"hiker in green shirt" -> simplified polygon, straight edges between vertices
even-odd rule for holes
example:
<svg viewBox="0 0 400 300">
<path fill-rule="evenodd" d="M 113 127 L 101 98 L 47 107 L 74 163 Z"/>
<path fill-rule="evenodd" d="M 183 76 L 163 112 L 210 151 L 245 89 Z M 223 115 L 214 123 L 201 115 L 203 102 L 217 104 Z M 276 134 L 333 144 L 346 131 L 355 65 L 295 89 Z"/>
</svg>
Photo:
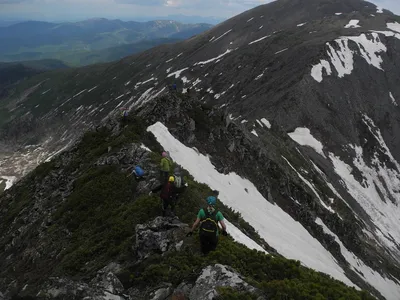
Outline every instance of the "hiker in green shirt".
<svg viewBox="0 0 400 300">
<path fill-rule="evenodd" d="M 219 229 L 218 222 L 222 228 L 222 235 L 227 236 L 226 227 L 224 222 L 224 218 L 221 212 L 216 210 L 215 206 L 216 204 L 216 197 L 210 195 L 207 199 L 208 207 L 205 209 L 200 209 L 198 213 L 197 218 L 195 222 L 192 227 L 191 231 L 186 236 L 191 236 L 196 228 L 200 223 L 200 236 L 201 250 L 204 255 L 207 255 L 210 251 L 214 251 L 216 248 L 218 243 Z"/>
<path fill-rule="evenodd" d="M 163 185 L 167 183 L 168 182 L 169 174 L 171 170 L 172 163 L 168 156 L 167 152 L 163 152 L 162 154 L 162 158 L 160 164 L 160 180 Z"/>
</svg>

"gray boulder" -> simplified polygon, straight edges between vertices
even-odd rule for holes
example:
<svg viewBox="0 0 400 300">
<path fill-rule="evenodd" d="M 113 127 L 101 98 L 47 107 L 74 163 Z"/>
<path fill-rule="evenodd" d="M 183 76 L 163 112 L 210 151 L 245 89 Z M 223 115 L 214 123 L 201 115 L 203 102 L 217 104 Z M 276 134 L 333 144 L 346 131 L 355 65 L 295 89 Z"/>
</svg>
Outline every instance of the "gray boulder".
<svg viewBox="0 0 400 300">
<path fill-rule="evenodd" d="M 145 224 L 138 224 L 136 227 L 136 244 L 135 248 L 138 258 L 141 259 L 145 258 L 155 252 L 163 254 L 169 251 L 175 251 L 181 248 L 185 235 L 188 230 L 188 225 L 181 222 L 175 217 L 172 218 L 158 217 L 152 221 Z"/>
<path fill-rule="evenodd" d="M 257 292 L 256 288 L 246 283 L 241 275 L 231 268 L 220 264 L 216 264 L 213 266 L 209 266 L 204 269 L 201 274 L 196 281 L 194 286 L 191 291 L 189 297 L 190 300 L 211 300 L 218 296 L 217 287 L 230 287 L 240 291 Z"/>
<path fill-rule="evenodd" d="M 76 281 L 65 278 L 51 278 L 44 286 L 38 294 L 38 299 L 66 299 L 71 300 L 75 299 L 96 300 L 105 300 L 109 299 L 118 300 L 123 300 L 128 299 L 122 295 L 124 289 L 122 284 L 113 272 L 116 272 L 120 270 L 120 266 L 116 263 L 112 263 L 97 272 L 97 276 L 88 283 Z"/>
</svg>

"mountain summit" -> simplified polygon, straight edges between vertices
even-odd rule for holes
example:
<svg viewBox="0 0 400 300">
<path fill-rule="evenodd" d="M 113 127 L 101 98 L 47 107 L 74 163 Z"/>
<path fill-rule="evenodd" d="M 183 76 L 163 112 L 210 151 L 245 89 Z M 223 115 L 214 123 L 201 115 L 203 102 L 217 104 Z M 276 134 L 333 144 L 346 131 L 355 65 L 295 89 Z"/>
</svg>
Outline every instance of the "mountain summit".
<svg viewBox="0 0 400 300">
<path fill-rule="evenodd" d="M 243 13 L 201 34 L 174 45 L 164 45 L 114 63 L 41 74 L 17 86 L 0 103 L 1 120 L 0 149 L 3 154 L 1 178 L 21 177 L 45 160 L 49 161 L 1 195 L 1 218 L 7 218 L 7 232 L 0 242 L 6 249 L 4 260 L 13 252 L 33 250 L 30 245 L 11 240 L 16 231 L 28 238 L 39 227 L 28 227 L 35 222 L 45 225 L 43 216 L 22 209 L 28 203 L 27 192 L 35 195 L 32 205 L 48 215 L 51 225 L 55 215 L 61 219 L 55 227 L 73 236 L 73 247 L 60 253 L 68 237 L 62 237 L 51 253 L 44 253 L 41 262 L 47 259 L 60 268 L 66 268 L 76 275 L 77 268 L 88 276 L 118 256 L 105 247 L 96 248 L 100 257 L 77 251 L 79 241 L 86 241 L 80 223 L 88 227 L 87 232 L 96 232 L 97 225 L 75 210 L 84 186 L 91 186 L 93 178 L 102 177 L 106 186 L 110 176 L 98 170 L 99 166 L 110 165 L 120 171 L 138 160 L 144 148 L 154 152 L 168 150 L 173 160 L 189 172 L 195 180 L 219 191 L 221 203 L 239 212 L 253 230 L 239 229 L 235 239 L 252 248 L 298 260 L 307 267 L 317 270 L 358 289 L 365 289 L 379 299 L 400 299 L 400 208 L 400 75 L 399 71 L 400 17 L 362 0 L 278 0 Z M 121 129 L 115 120 L 121 115 L 121 108 L 127 109 L 135 120 L 131 129 Z M 82 209 L 94 208 L 90 195 L 84 194 Z M 16 279 L 19 286 L 26 282 L 20 275 L 24 266 L 18 265 Z M 134 197 L 146 192 L 149 186 L 140 186 Z M 170 92 L 168 86 L 174 83 L 179 87 L 176 94 Z M 67 219 L 77 215 L 80 222 L 71 223 Z M 117 149 L 114 154 L 107 153 L 108 145 Z M 89 128 L 95 132 L 80 138 Z M 11 277 L 7 268 L 0 276 Z M 9 279 L 5 288 L 9 290 L 13 283 Z M 138 144 L 129 149 L 131 139 Z M 243 234 L 254 242 L 244 241 Z M 250 233 L 258 232 L 260 240 Z M 144 221 L 138 217 L 134 224 Z"/>
</svg>

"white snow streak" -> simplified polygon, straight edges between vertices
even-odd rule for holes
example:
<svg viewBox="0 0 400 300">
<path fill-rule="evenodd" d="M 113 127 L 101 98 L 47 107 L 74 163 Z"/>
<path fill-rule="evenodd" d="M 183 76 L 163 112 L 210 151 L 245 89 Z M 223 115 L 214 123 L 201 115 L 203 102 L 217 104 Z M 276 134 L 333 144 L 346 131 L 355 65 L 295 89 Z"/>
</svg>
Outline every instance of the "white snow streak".
<svg viewBox="0 0 400 300">
<path fill-rule="evenodd" d="M 253 129 L 251 132 L 252 134 L 258 137 L 258 136 L 257 132 Z"/>
<path fill-rule="evenodd" d="M 335 13 L 335 15 L 339 16 L 343 14 L 339 12 L 340 13 Z"/>
<path fill-rule="evenodd" d="M 213 42 L 215 42 L 223 37 L 232 31 L 232 29 L 229 30 L 217 38 L 212 41 Z"/>
<path fill-rule="evenodd" d="M 251 18 L 248 20 L 246 21 L 248 22 L 252 21 L 254 18 L 253 16 L 252 18 Z"/>
<path fill-rule="evenodd" d="M 361 21 L 353 19 L 352 20 L 351 19 L 347 25 L 345 25 L 345 28 L 357 28 L 361 27 L 357 24 Z"/>
<path fill-rule="evenodd" d="M 329 252 L 315 239 L 310 234 L 300 223 L 295 221 L 278 206 L 270 203 L 260 194 L 255 186 L 249 181 L 240 177 L 236 173 L 223 174 L 219 173 L 212 164 L 208 157 L 198 153 L 193 149 L 187 147 L 174 138 L 163 124 L 158 122 L 146 129 L 153 133 L 163 148 L 170 152 L 171 158 L 189 171 L 196 181 L 206 184 L 212 188 L 220 191 L 219 198 L 224 204 L 231 207 L 241 213 L 242 217 L 254 227 L 265 240 L 281 254 L 288 258 L 299 260 L 307 266 L 322 272 L 329 274 L 335 278 L 344 282 L 349 285 L 354 286 L 351 282 L 344 274 L 343 270 Z"/>
<path fill-rule="evenodd" d="M 288 134 L 294 141 L 303 146 L 308 146 L 312 148 L 318 153 L 322 156 L 326 158 L 326 157 L 323 151 L 323 147 L 322 143 L 315 138 L 314 137 L 310 132 L 311 131 L 307 128 L 296 128 L 294 132 Z"/>
<path fill-rule="evenodd" d="M 253 41 L 248 44 L 251 45 L 255 43 L 257 43 L 271 36 L 272 35 L 268 35 L 266 36 L 265 36 L 259 39 Z"/>
<path fill-rule="evenodd" d="M 377 7 L 377 13 L 383 13 L 383 8 L 379 7 Z"/>
<path fill-rule="evenodd" d="M 288 48 L 284 48 L 286 49 L 283 49 L 275 53 L 276 54 L 278 54 L 288 50 Z"/>
<path fill-rule="evenodd" d="M 393 105 L 398 106 L 398 105 L 392 93 L 390 91 L 389 95 L 391 100 L 393 104 Z"/>
<path fill-rule="evenodd" d="M 74 94 L 73 98 L 78 96 L 86 91 L 88 89 L 85 89 L 75 95 Z"/>
<path fill-rule="evenodd" d="M 199 65 L 204 65 L 214 61 L 219 60 L 219 59 L 233 51 L 234 50 L 228 49 L 227 48 L 226 52 L 225 52 L 214 58 L 210 59 L 206 61 L 203 61 L 195 63 L 194 66 Z"/>
<path fill-rule="evenodd" d="M 297 27 L 301 27 L 307 24 L 307 22 L 305 23 L 301 23 L 297 25 Z"/>
<path fill-rule="evenodd" d="M 96 86 L 94 87 L 89 90 L 88 89 L 88 93 L 89 93 L 98 87 L 99 86 Z"/>
</svg>

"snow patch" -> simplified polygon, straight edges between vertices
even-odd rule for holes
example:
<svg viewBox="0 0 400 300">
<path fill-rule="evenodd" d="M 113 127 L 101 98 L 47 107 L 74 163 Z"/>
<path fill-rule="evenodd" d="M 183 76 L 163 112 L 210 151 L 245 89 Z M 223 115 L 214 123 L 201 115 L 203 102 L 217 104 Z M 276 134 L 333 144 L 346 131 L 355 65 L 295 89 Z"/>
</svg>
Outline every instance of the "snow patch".
<svg viewBox="0 0 400 300">
<path fill-rule="evenodd" d="M 351 19 L 347 25 L 345 25 L 345 28 L 357 28 L 361 27 L 357 24 L 361 21 L 354 19 L 352 19 L 352 21 Z"/>
<path fill-rule="evenodd" d="M 379 13 L 383 13 L 383 8 L 379 7 L 377 7 L 377 11 L 375 12 Z"/>
<path fill-rule="evenodd" d="M 323 70 L 325 69 L 327 75 L 331 75 L 332 73 L 331 67 L 328 61 L 324 60 L 320 60 L 320 63 L 316 65 L 313 66 L 311 72 L 311 76 L 318 82 L 322 82 L 323 78 Z"/>
<path fill-rule="evenodd" d="M 267 119 L 263 118 L 262 117 L 261 122 L 269 129 L 271 129 L 271 124 Z"/>
<path fill-rule="evenodd" d="M 253 20 L 255 18 L 253 17 L 248 20 L 247 19 L 247 23 Z"/>
<path fill-rule="evenodd" d="M 305 23 L 301 23 L 297 25 L 297 27 L 301 27 L 307 24 L 307 22 Z"/>
<path fill-rule="evenodd" d="M 400 33 L 400 24 L 396 22 L 392 23 L 387 23 L 387 26 L 390 30 L 395 31 L 399 33 Z"/>
<path fill-rule="evenodd" d="M 170 152 L 171 158 L 189 171 L 196 181 L 206 184 L 211 188 L 220 191 L 219 198 L 224 204 L 231 207 L 241 213 L 242 217 L 273 247 L 281 254 L 288 258 L 300 260 L 306 266 L 328 274 L 349 285 L 355 286 L 345 275 L 343 270 L 329 252 L 322 246 L 318 240 L 313 238 L 307 230 L 298 222 L 294 220 L 278 206 L 270 203 L 261 195 L 257 189 L 249 180 L 241 178 L 236 173 L 223 174 L 219 173 L 212 164 L 209 157 L 198 153 L 193 149 L 187 147 L 173 137 L 163 123 L 157 122 L 146 130 L 152 132 L 163 148 Z"/>
<path fill-rule="evenodd" d="M 17 177 L 13 176 L 0 176 L 0 179 L 2 179 L 6 181 L 4 190 L 6 190 L 10 188 L 11 188 L 12 185 L 17 181 Z"/>
<path fill-rule="evenodd" d="M 335 15 L 339 16 L 343 14 L 340 12 L 339 13 L 335 13 Z"/>
<path fill-rule="evenodd" d="M 180 70 L 179 70 L 168 75 L 167 78 L 174 76 L 175 76 L 176 79 L 180 77 L 181 73 L 188 69 L 189 68 L 184 68 Z"/>
<path fill-rule="evenodd" d="M 149 152 L 153 152 L 151 150 L 142 143 L 140 146 L 140 148 L 141 148 Z"/>
<path fill-rule="evenodd" d="M 323 147 L 322 143 L 315 138 L 314 137 L 310 132 L 311 131 L 307 128 L 296 128 L 294 132 L 288 134 L 290 137 L 292 139 L 299 144 L 303 146 L 308 146 L 312 148 L 318 153 L 325 158 L 327 158 L 326 157 L 323 151 Z"/>
</svg>

